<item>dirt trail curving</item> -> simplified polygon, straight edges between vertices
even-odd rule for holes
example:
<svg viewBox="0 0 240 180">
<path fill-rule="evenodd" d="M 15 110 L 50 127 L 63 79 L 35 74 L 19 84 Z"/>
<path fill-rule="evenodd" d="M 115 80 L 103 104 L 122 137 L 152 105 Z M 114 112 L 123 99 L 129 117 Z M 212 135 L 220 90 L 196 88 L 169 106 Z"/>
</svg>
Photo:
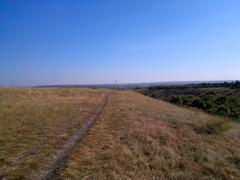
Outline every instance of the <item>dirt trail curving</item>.
<svg viewBox="0 0 240 180">
<path fill-rule="evenodd" d="M 58 171 L 64 163 L 65 161 L 76 146 L 83 138 L 91 127 L 92 127 L 99 116 L 106 105 L 109 93 L 106 93 L 102 95 L 102 99 L 101 103 L 97 109 L 96 112 L 91 115 L 91 116 L 75 134 L 68 140 L 61 150 L 58 151 L 55 157 L 49 164 L 41 173 L 37 179 L 41 180 L 58 179 L 57 174 Z"/>
</svg>

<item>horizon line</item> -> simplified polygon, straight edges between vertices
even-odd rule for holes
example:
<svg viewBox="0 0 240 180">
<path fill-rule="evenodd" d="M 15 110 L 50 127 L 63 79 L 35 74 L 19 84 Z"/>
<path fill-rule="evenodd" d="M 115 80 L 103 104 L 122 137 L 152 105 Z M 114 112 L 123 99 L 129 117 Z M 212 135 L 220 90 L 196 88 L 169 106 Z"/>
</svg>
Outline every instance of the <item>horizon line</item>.
<svg viewBox="0 0 240 180">
<path fill-rule="evenodd" d="M 231 82 L 235 82 L 240 80 L 190 80 L 176 81 L 172 80 L 174 81 L 156 81 L 142 82 L 138 82 L 124 83 L 126 82 L 120 83 L 98 83 L 80 84 L 82 83 L 76 84 L 51 84 L 33 85 L 28 86 L 20 85 L 10 85 L 6 86 L 4 85 L 0 85 L 0 88 L 29 88 L 54 87 L 62 87 L 66 86 L 71 87 L 69 86 L 78 87 L 76 86 L 82 87 L 99 86 L 103 86 L 124 85 L 145 85 L 153 85 L 162 84 L 175 85 L 179 83 L 181 85 L 185 84 L 198 83 L 203 83 L 205 82 L 210 83 L 214 83 Z"/>
</svg>

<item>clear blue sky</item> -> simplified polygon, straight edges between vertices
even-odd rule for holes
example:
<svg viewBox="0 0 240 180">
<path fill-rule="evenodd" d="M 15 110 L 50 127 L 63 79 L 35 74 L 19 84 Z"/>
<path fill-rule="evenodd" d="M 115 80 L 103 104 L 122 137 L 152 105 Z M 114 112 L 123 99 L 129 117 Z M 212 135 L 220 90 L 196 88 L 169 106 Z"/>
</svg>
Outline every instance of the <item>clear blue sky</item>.
<svg viewBox="0 0 240 180">
<path fill-rule="evenodd" d="M 235 80 L 240 79 L 240 0 L 100 0 L 0 0 L 0 86 L 18 86 L 50 84 L 77 84 L 112 83 L 116 80 L 121 83 L 138 82 L 178 81 L 195 80 Z"/>
</svg>

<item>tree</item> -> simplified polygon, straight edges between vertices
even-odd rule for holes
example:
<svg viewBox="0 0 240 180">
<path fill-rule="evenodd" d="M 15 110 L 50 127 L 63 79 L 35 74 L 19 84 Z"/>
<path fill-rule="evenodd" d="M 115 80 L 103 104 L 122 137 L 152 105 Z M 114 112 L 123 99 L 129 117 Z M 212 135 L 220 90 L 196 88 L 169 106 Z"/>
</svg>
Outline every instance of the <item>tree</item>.
<svg viewBox="0 0 240 180">
<path fill-rule="evenodd" d="M 199 98 L 197 98 L 193 100 L 192 105 L 194 107 L 196 107 L 200 109 L 204 109 L 205 107 L 205 102 Z"/>
</svg>

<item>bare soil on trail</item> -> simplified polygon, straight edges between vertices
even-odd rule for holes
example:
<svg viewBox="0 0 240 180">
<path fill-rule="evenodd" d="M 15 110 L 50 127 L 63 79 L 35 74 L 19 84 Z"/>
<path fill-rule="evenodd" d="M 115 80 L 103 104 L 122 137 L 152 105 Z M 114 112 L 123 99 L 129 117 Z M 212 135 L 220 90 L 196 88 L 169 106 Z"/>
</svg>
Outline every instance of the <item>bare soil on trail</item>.
<svg viewBox="0 0 240 180">
<path fill-rule="evenodd" d="M 87 121 L 83 124 L 81 128 L 77 130 L 77 131 L 64 145 L 62 149 L 58 151 L 55 158 L 51 161 L 41 173 L 39 177 L 37 178 L 40 180 L 55 179 L 59 179 L 58 172 L 58 171 L 64 164 L 64 163 L 78 143 L 80 142 L 87 133 L 89 129 L 93 126 L 96 121 L 104 108 L 106 105 L 108 97 L 109 94 L 106 93 L 102 95 L 102 99 L 101 103 L 97 109 L 95 113 L 93 113 Z"/>
</svg>

